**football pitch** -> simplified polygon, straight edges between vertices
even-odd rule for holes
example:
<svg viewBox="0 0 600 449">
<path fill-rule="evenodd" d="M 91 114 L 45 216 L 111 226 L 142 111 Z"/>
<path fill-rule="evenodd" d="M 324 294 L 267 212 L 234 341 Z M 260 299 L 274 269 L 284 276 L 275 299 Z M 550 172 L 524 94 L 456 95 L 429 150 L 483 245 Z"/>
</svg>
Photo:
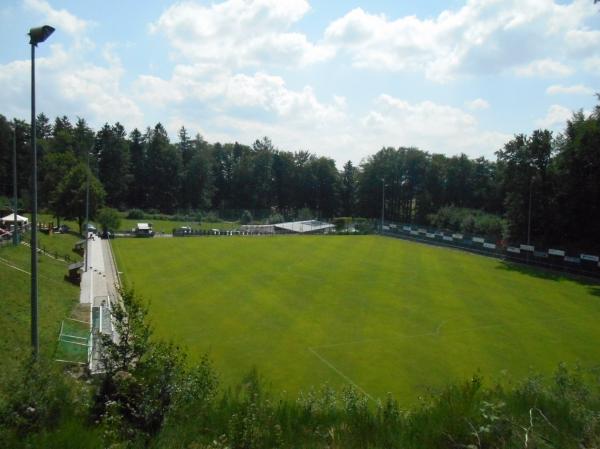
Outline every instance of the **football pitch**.
<svg viewBox="0 0 600 449">
<path fill-rule="evenodd" d="M 252 237 L 117 239 L 112 244 L 123 281 L 150 303 L 150 315 L 155 335 L 186 347 L 193 362 L 206 352 L 214 362 L 224 386 L 234 386 L 255 366 L 275 391 L 284 391 L 292 395 L 326 383 L 335 387 L 350 383 L 372 398 L 382 398 L 390 391 L 400 402 L 413 402 L 421 394 L 478 373 L 489 379 L 519 379 L 531 373 L 551 374 L 560 362 L 592 367 L 600 362 L 600 286 L 463 252 L 378 236 L 298 236 Z"/>
</svg>

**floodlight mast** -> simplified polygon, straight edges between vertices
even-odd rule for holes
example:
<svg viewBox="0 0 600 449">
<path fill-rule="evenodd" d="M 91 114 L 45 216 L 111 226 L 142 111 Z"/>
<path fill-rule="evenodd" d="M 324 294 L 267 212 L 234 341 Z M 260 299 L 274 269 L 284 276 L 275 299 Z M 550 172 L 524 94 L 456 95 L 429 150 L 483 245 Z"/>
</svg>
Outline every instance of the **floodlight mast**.
<svg viewBox="0 0 600 449">
<path fill-rule="evenodd" d="M 16 149 L 16 128 L 17 124 L 16 119 L 14 123 L 13 134 L 13 184 L 13 208 L 14 206 L 13 214 L 13 245 L 18 245 L 19 241 L 18 239 L 17 222 L 18 205 L 17 204 L 18 199 L 17 190 L 17 172 Z"/>
<path fill-rule="evenodd" d="M 92 147 L 86 154 L 86 162 L 87 166 L 86 177 L 86 190 L 85 227 L 85 264 L 84 271 L 87 272 L 89 265 L 89 213 L 90 191 L 90 164 L 89 160 L 90 154 L 93 148 L 93 144 Z"/>
<path fill-rule="evenodd" d="M 33 159 L 32 188 L 33 192 L 32 199 L 31 264 L 31 340 L 34 358 L 37 359 L 39 354 L 38 310 L 37 241 L 37 166 L 36 125 L 35 94 L 35 48 L 37 44 L 45 41 L 55 30 L 52 26 L 45 25 L 41 27 L 31 28 L 29 32 L 31 49 L 31 143 L 33 155 Z"/>
<path fill-rule="evenodd" d="M 384 221 L 385 201 L 385 179 L 383 178 L 381 179 L 382 183 L 382 198 L 381 217 L 381 225 L 380 234 L 383 234 L 384 226 Z"/>
</svg>

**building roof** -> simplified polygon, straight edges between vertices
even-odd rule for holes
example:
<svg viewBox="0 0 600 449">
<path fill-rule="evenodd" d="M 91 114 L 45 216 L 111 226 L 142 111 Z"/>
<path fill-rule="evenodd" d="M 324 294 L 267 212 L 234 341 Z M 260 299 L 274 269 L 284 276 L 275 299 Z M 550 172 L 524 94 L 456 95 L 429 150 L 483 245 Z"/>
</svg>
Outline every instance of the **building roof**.
<svg viewBox="0 0 600 449">
<path fill-rule="evenodd" d="M 9 222 L 13 223 L 14 221 L 14 214 L 10 214 L 2 218 L 1 221 L 5 222 Z M 17 216 L 17 222 L 19 223 L 23 222 L 24 223 L 28 223 L 28 219 L 29 218 L 18 215 Z"/>
<path fill-rule="evenodd" d="M 83 262 L 75 262 L 77 263 L 70 264 L 68 267 L 68 269 L 69 271 L 81 268 L 83 267 Z"/>
<path fill-rule="evenodd" d="M 323 222 L 316 220 L 308 220 L 306 221 L 301 221 L 280 223 L 274 225 L 276 228 L 298 233 L 302 233 L 315 232 L 334 228 L 335 226 L 329 223 Z"/>
</svg>

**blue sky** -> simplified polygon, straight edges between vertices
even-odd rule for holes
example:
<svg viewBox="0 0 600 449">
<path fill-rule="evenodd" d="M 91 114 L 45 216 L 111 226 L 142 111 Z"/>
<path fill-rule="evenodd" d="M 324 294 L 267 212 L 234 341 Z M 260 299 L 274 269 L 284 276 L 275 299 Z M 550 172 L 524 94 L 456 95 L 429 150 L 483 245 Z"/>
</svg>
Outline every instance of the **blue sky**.
<svg viewBox="0 0 600 449">
<path fill-rule="evenodd" d="M 348 159 L 356 163 L 385 146 L 416 146 L 429 152 L 491 157 L 515 133 L 530 133 L 541 126 L 559 133 L 574 110 L 590 111 L 597 103 L 594 93 L 600 91 L 600 6 L 591 0 L 556 1 L 550 0 L 351 1 L 263 0 L 189 1 L 111 1 L 5 0 L 0 6 L 0 112 L 8 117 L 29 117 L 29 48 L 26 33 L 30 27 L 49 23 L 58 31 L 38 49 L 38 109 L 50 116 L 84 117 L 96 129 L 106 122 L 120 121 L 128 130 L 164 123 L 173 141 L 181 125 L 211 141 L 250 143 L 266 134 L 281 150 L 307 150 L 334 158 L 340 165 Z"/>
</svg>

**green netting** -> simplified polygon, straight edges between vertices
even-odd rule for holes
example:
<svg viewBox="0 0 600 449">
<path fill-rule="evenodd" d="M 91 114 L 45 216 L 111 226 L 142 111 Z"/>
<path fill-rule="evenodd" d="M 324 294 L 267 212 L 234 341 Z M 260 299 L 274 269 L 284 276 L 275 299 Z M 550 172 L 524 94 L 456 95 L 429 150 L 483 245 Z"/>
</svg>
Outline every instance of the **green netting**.
<svg viewBox="0 0 600 449">
<path fill-rule="evenodd" d="M 66 335 L 83 338 L 87 339 L 90 332 L 90 328 L 89 323 L 85 323 L 80 321 L 69 319 L 65 319 L 62 323 L 61 336 Z"/>
<path fill-rule="evenodd" d="M 88 350 L 90 342 L 90 333 L 89 324 L 75 320 L 67 319 L 62 322 L 54 359 L 64 362 L 81 363 L 87 363 L 88 359 Z"/>
</svg>

